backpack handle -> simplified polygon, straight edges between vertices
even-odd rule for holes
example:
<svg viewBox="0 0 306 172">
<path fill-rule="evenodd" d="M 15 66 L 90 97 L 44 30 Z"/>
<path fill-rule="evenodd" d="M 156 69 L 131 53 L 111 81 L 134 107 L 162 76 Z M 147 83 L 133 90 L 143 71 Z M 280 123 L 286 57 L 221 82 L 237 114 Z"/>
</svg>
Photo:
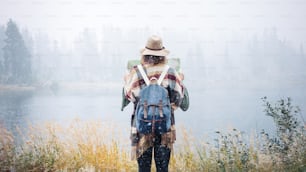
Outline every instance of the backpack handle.
<svg viewBox="0 0 306 172">
<path fill-rule="evenodd" d="M 152 77 L 150 80 L 150 84 L 157 84 L 158 83 L 158 79 L 156 77 Z"/>
</svg>

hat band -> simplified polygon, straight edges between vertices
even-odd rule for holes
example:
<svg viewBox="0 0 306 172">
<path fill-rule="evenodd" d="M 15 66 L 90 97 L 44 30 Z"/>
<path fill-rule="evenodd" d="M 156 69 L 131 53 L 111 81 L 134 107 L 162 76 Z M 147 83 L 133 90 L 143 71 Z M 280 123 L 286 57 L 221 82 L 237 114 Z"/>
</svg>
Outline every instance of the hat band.
<svg viewBox="0 0 306 172">
<path fill-rule="evenodd" d="M 150 50 L 157 51 L 165 49 L 165 47 L 163 47 L 160 49 L 155 49 L 149 48 L 146 46 L 145 48 Z"/>
</svg>

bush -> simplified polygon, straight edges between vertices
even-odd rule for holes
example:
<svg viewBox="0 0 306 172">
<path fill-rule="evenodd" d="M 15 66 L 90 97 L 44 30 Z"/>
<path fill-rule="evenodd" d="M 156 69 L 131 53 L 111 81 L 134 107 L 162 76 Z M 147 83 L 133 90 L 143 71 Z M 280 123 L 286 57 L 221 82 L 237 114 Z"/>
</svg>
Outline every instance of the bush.
<svg viewBox="0 0 306 172">
<path fill-rule="evenodd" d="M 262 98 L 264 103 L 266 115 L 273 118 L 274 123 L 276 126 L 276 132 L 275 136 L 271 136 L 263 130 L 262 132 L 263 140 L 264 140 L 263 149 L 265 153 L 271 156 L 274 165 L 278 171 L 301 171 L 306 170 L 306 147 L 305 126 L 305 122 L 302 126 L 298 119 L 298 114 L 300 114 L 300 110 L 297 106 L 293 106 L 290 98 L 279 100 L 274 106 L 269 102 L 266 97 Z"/>
</svg>

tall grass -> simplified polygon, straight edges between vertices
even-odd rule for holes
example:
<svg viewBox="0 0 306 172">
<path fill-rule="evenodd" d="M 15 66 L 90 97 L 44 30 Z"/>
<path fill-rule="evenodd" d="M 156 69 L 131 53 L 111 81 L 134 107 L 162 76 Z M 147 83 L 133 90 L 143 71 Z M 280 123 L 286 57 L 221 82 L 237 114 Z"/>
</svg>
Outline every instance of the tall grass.
<svg viewBox="0 0 306 172">
<path fill-rule="evenodd" d="M 37 126 L 31 127 L 23 139 L 23 144 L 15 146 L 12 134 L 7 131 L 4 127 L 0 127 L 1 134 L 0 145 L 0 153 L 1 171 L 7 171 L 11 170 L 18 171 L 96 171 L 136 171 L 136 163 L 130 160 L 129 152 L 119 146 L 119 140 L 112 140 L 112 127 L 106 125 L 100 122 L 82 122 L 77 120 L 72 122 L 70 126 L 64 128 L 60 125 L 54 123 L 41 126 Z"/>
<path fill-rule="evenodd" d="M 224 131 L 216 131 L 214 141 L 210 143 L 206 142 L 205 138 L 201 138 L 193 135 L 181 126 L 178 130 L 182 137 L 179 141 L 181 142 L 181 146 L 175 144 L 174 149 L 170 162 L 170 171 L 187 172 L 201 171 L 206 172 L 223 172 L 270 171 L 306 171 L 306 148 L 305 123 L 300 123 L 295 116 L 300 112 L 290 104 L 290 100 L 277 102 L 273 107 L 265 98 L 265 103 L 266 115 L 273 118 L 278 129 L 273 137 L 268 135 L 267 132 L 246 134 L 236 129 Z M 31 126 L 28 133 L 23 134 L 22 144 L 17 144 L 13 135 L 2 126 L 0 126 L 0 171 L 30 171 L 34 172 L 47 171 L 99 171 L 103 172 L 120 171 L 137 171 L 137 163 L 130 160 L 130 149 L 121 143 L 129 142 L 128 136 L 120 137 L 118 133 L 114 133 L 114 126 L 100 122 L 90 121 L 87 122 L 75 120 L 68 126 L 64 127 L 55 123 Z M 287 126 L 285 130 L 282 127 Z"/>
</svg>

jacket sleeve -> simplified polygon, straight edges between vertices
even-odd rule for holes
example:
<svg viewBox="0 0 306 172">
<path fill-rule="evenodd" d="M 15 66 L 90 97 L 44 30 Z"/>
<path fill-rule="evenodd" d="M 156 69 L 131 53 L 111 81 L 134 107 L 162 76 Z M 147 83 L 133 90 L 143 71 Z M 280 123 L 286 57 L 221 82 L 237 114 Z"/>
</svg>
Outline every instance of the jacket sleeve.
<svg viewBox="0 0 306 172">
<path fill-rule="evenodd" d="M 180 105 L 180 107 L 183 111 L 187 111 L 189 107 L 189 95 L 186 87 L 184 87 L 184 96 Z"/>
<path fill-rule="evenodd" d="M 123 87 L 122 92 L 122 100 L 121 111 L 125 110 L 124 109 L 130 102 L 127 98 L 125 94 L 125 91 Z"/>
<path fill-rule="evenodd" d="M 184 87 L 179 75 L 178 74 L 175 69 L 170 68 L 168 75 L 169 84 L 167 88 L 167 89 L 169 93 L 170 101 L 172 104 L 173 102 L 175 106 L 180 107 L 182 101 L 184 96 Z"/>
<path fill-rule="evenodd" d="M 138 82 L 138 77 L 137 72 L 135 68 L 133 68 L 130 72 L 125 78 L 125 82 L 124 86 L 123 93 L 126 99 L 131 102 L 135 102 L 139 93 L 140 89 Z"/>
</svg>

